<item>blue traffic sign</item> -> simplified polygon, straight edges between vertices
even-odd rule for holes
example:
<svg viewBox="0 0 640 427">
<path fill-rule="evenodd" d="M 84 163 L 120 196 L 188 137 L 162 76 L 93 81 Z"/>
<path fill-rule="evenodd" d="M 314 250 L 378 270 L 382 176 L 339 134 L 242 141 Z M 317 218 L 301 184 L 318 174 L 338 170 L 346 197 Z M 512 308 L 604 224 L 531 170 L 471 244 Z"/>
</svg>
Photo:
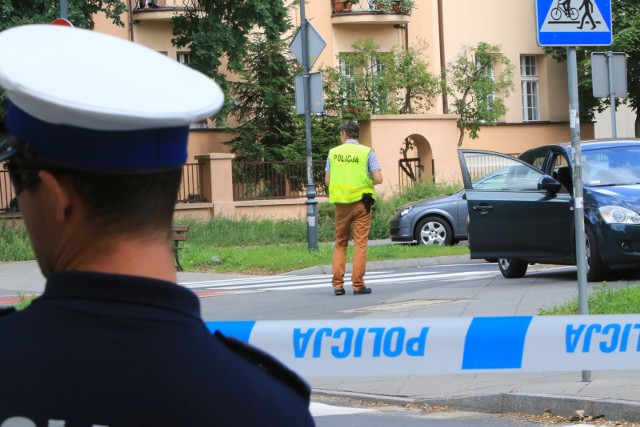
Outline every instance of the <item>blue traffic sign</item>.
<svg viewBox="0 0 640 427">
<path fill-rule="evenodd" d="M 611 7 L 611 0 L 536 0 L 536 12 L 537 38 L 539 46 L 603 46 L 612 44 Z"/>
</svg>

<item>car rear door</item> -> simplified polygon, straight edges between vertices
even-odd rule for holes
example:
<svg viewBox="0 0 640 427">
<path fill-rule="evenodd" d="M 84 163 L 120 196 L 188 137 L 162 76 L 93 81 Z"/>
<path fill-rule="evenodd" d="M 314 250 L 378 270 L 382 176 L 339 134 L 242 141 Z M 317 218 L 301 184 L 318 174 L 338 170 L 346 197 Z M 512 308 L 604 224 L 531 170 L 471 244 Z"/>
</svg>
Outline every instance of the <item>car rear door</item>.
<svg viewBox="0 0 640 427">
<path fill-rule="evenodd" d="M 469 239 L 472 258 L 494 259 L 499 258 L 513 258 L 534 261 L 568 259 L 572 258 L 572 244 L 573 210 L 570 195 L 563 193 L 554 193 L 538 187 L 542 178 L 551 179 L 540 170 L 511 156 L 493 152 L 474 150 L 458 150 L 469 211 Z M 497 171 L 507 169 L 507 175 L 501 188 L 487 188 L 477 183 L 482 183 L 484 177 Z"/>
</svg>

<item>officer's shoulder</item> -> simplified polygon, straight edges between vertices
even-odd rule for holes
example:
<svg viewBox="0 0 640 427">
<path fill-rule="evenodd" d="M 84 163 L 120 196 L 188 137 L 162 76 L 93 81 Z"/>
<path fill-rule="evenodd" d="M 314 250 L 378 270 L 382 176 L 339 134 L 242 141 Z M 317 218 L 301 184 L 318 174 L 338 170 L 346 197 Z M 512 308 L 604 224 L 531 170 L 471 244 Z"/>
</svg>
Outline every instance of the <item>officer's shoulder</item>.
<svg viewBox="0 0 640 427">
<path fill-rule="evenodd" d="M 7 316 L 16 312 L 16 309 L 12 306 L 8 306 L 10 307 L 0 307 L 0 318 Z"/>
<path fill-rule="evenodd" d="M 310 386 L 294 372 L 270 355 L 244 342 L 232 337 L 226 336 L 219 331 L 215 331 L 214 335 L 230 350 L 288 386 L 301 396 L 307 400 L 310 400 Z"/>
</svg>

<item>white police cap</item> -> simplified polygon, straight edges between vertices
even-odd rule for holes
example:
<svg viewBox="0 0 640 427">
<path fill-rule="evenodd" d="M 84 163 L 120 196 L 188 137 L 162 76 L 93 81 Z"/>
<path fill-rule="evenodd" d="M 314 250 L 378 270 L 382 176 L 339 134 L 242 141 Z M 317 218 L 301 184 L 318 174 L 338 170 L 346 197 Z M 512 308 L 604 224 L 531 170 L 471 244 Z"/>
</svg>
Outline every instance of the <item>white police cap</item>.
<svg viewBox="0 0 640 427">
<path fill-rule="evenodd" d="M 189 124 L 214 115 L 223 105 L 223 93 L 214 81 L 202 74 L 146 47 L 122 39 L 91 31 L 56 25 L 25 25 L 0 32 L 0 84 L 7 92 L 9 99 L 6 126 L 15 137 L 28 146 L 35 158 L 81 169 L 114 172 L 157 170 L 178 167 L 186 161 Z"/>
</svg>

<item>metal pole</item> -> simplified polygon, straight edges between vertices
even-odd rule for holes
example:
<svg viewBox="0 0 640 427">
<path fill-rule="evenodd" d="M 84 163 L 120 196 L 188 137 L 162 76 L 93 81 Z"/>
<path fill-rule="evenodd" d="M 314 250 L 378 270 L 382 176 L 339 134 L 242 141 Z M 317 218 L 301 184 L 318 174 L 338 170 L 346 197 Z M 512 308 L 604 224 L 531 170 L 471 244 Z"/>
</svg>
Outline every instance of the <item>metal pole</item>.
<svg viewBox="0 0 640 427">
<path fill-rule="evenodd" d="M 308 42 L 308 23 L 305 13 L 305 0 L 300 2 L 302 53 L 303 82 L 304 104 L 307 166 L 307 199 L 305 203 L 307 216 L 307 231 L 308 249 L 316 251 L 318 248 L 317 200 L 314 182 L 312 153 L 311 136 L 310 107 L 311 106 L 309 65 Z"/>
<path fill-rule="evenodd" d="M 579 313 L 582 315 L 588 315 L 588 306 L 586 286 L 586 258 L 583 197 L 581 157 L 578 88 L 577 68 L 576 47 L 567 47 L 568 80 L 570 113 L 570 120 L 571 142 L 573 158 L 574 212 L 576 254 L 578 285 L 578 293 Z M 591 381 L 591 371 L 582 371 L 582 381 L 587 382 Z"/>
<path fill-rule="evenodd" d="M 608 72 L 608 76 L 610 99 L 611 118 L 612 130 L 612 137 L 617 139 L 617 133 L 616 110 L 616 103 L 614 85 L 614 69 L 613 60 L 614 62 L 613 52 L 609 51 L 606 54 L 607 58 Z"/>
<path fill-rule="evenodd" d="M 60 17 L 64 19 L 68 19 L 68 0 L 61 0 L 60 3 Z"/>
</svg>

